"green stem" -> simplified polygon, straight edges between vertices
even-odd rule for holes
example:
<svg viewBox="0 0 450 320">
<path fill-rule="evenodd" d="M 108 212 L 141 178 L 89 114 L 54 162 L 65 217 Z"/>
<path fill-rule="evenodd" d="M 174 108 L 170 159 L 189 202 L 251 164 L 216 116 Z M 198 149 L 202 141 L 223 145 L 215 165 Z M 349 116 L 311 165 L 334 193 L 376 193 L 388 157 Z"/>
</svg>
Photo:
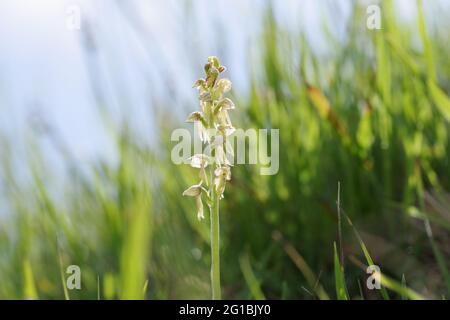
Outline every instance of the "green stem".
<svg viewBox="0 0 450 320">
<path fill-rule="evenodd" d="M 210 170 L 210 179 L 209 194 L 211 198 L 210 215 L 211 256 L 211 277 L 212 299 L 215 300 L 221 300 L 220 270 L 220 231 L 219 204 L 220 198 L 214 190 L 214 167 L 211 163 Z M 214 103 L 206 109 L 209 110 L 208 125 L 209 128 L 214 128 L 213 113 Z M 215 155 L 215 150 L 212 150 L 213 159 Z"/>
<path fill-rule="evenodd" d="M 212 259 L 211 264 L 211 274 L 212 296 L 212 300 L 221 300 L 220 270 L 220 233 L 219 210 L 219 198 L 216 194 L 210 210 L 211 230 L 211 255 Z"/>
</svg>

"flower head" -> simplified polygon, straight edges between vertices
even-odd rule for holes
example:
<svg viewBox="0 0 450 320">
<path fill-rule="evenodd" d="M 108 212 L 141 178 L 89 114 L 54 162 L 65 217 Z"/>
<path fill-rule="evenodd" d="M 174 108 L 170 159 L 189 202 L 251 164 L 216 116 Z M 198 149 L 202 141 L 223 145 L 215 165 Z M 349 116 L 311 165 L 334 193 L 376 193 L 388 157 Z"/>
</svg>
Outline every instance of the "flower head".
<svg viewBox="0 0 450 320">
<path fill-rule="evenodd" d="M 214 195 L 219 199 L 223 198 L 226 184 L 231 178 L 231 164 L 229 158 L 234 156 L 231 146 L 227 139 L 235 130 L 231 122 L 229 112 L 235 109 L 235 105 L 231 99 L 223 96 L 230 91 L 232 87 L 231 81 L 227 79 L 219 79 L 220 74 L 227 69 L 219 63 L 218 57 L 212 56 L 208 58 L 204 67 L 205 73 L 205 78 L 198 79 L 193 86 L 199 93 L 198 99 L 201 107 L 201 111 L 196 111 L 190 114 L 186 121 L 194 124 L 202 142 L 207 144 L 207 150 L 211 153 L 207 154 L 196 154 L 189 159 L 189 164 L 194 168 L 199 169 L 200 183 L 192 186 L 185 191 L 183 195 L 195 197 L 197 206 L 197 214 L 199 218 L 203 218 L 203 214 L 202 193 L 205 192 L 210 201 Z M 202 187 L 202 182 L 210 189 L 207 190 Z M 210 167 L 209 176 L 206 168 Z"/>
</svg>

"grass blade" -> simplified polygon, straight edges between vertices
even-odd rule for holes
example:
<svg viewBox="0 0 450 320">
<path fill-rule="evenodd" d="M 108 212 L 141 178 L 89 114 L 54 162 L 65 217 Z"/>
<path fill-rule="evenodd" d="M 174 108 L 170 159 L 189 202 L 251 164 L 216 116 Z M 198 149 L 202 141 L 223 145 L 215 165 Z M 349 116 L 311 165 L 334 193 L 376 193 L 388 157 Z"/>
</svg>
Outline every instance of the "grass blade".
<svg viewBox="0 0 450 320">
<path fill-rule="evenodd" d="M 445 118 L 447 122 L 450 122 L 450 98 L 440 89 L 438 85 L 436 85 L 434 81 L 429 81 L 428 84 L 429 91 L 432 99 L 437 108 L 441 115 Z"/>
<path fill-rule="evenodd" d="M 340 300 L 349 300 L 345 283 L 345 279 L 343 270 L 341 265 L 340 265 L 338 252 L 337 249 L 335 241 L 334 243 L 334 264 L 335 282 L 337 299 Z"/>
<path fill-rule="evenodd" d="M 356 228 L 354 226 L 350 218 L 344 213 L 345 216 L 349 224 L 354 232 L 355 236 L 357 239 L 359 243 L 361 249 L 369 266 L 374 264 L 374 263 L 365 244 Z M 388 294 L 386 290 L 382 285 L 380 290 L 381 296 L 382 294 L 383 299 L 388 300 L 390 299 Z"/>
<path fill-rule="evenodd" d="M 25 299 L 30 300 L 34 300 L 38 299 L 38 295 L 36 290 L 34 278 L 31 266 L 29 261 L 28 259 L 23 262 L 24 284 L 24 295 Z"/>
<path fill-rule="evenodd" d="M 244 278 L 247 284 L 254 299 L 259 300 L 264 300 L 266 299 L 261 289 L 260 284 L 253 271 L 250 262 L 249 255 L 250 254 L 246 253 L 242 255 L 241 256 L 239 260 L 241 270 L 244 276 Z"/>
</svg>

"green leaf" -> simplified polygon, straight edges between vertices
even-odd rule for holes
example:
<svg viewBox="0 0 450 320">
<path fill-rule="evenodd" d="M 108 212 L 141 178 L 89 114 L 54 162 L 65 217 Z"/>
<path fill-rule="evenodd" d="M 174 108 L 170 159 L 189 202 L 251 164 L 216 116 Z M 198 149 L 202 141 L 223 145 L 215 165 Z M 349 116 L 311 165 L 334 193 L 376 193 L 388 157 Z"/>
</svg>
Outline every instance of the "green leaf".
<svg viewBox="0 0 450 320">
<path fill-rule="evenodd" d="M 253 298 L 257 300 L 264 300 L 266 299 L 264 294 L 261 289 L 260 283 L 256 277 L 251 266 L 250 260 L 248 252 L 246 253 L 241 255 L 241 256 L 239 260 L 241 270 L 244 276 L 244 278 L 251 293 Z"/>
<path fill-rule="evenodd" d="M 335 282 L 337 299 L 340 300 L 349 300 L 346 287 L 345 282 L 344 272 L 342 266 L 340 265 L 338 252 L 337 251 L 336 243 L 334 241 L 334 262 Z"/>
<path fill-rule="evenodd" d="M 440 89 L 438 85 L 433 81 L 429 81 L 428 86 L 430 93 L 432 99 L 441 115 L 446 119 L 446 121 L 450 122 L 450 99 L 446 94 L 445 92 Z"/>
<path fill-rule="evenodd" d="M 350 219 L 347 215 L 345 215 L 349 224 L 354 232 L 355 235 L 357 239 L 362 250 L 368 265 L 374 265 L 373 259 L 372 259 L 366 246 L 358 232 Z M 382 284 L 380 291 L 381 295 L 382 295 L 383 299 L 388 300 L 390 299 L 388 294 L 386 290 L 383 286 L 383 281 Z"/>
<path fill-rule="evenodd" d="M 427 33 L 424 14 L 423 7 L 423 0 L 417 0 L 418 14 L 418 19 L 419 31 L 424 51 L 424 56 L 426 61 L 427 69 L 427 76 L 429 80 L 436 81 L 436 72 L 434 62 L 432 49 L 430 40 Z"/>
<path fill-rule="evenodd" d="M 32 268 L 30 263 L 28 259 L 27 259 L 23 261 L 24 293 L 25 299 L 29 300 L 33 300 L 38 299 L 38 295 L 36 290 L 34 278 Z"/>
</svg>

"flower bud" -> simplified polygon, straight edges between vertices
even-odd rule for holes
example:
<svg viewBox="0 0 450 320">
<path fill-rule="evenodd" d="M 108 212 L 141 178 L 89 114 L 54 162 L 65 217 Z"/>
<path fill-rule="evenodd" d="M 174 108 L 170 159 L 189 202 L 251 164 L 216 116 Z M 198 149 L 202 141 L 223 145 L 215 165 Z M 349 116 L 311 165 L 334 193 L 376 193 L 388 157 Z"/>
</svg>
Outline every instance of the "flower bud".
<svg viewBox="0 0 450 320">
<path fill-rule="evenodd" d="M 211 69 L 211 65 L 212 64 L 209 63 L 205 64 L 204 68 L 205 72 L 205 74 L 208 74 L 210 67 Z"/>
<path fill-rule="evenodd" d="M 207 73 L 207 77 L 206 80 L 207 86 L 211 88 L 214 86 L 218 76 L 219 76 L 219 72 L 218 69 L 213 66 L 211 67 L 210 67 Z"/>
<path fill-rule="evenodd" d="M 220 68 L 220 64 L 218 58 L 215 56 L 212 56 L 208 57 L 208 63 L 212 66 L 213 66 L 218 69 Z"/>
</svg>

